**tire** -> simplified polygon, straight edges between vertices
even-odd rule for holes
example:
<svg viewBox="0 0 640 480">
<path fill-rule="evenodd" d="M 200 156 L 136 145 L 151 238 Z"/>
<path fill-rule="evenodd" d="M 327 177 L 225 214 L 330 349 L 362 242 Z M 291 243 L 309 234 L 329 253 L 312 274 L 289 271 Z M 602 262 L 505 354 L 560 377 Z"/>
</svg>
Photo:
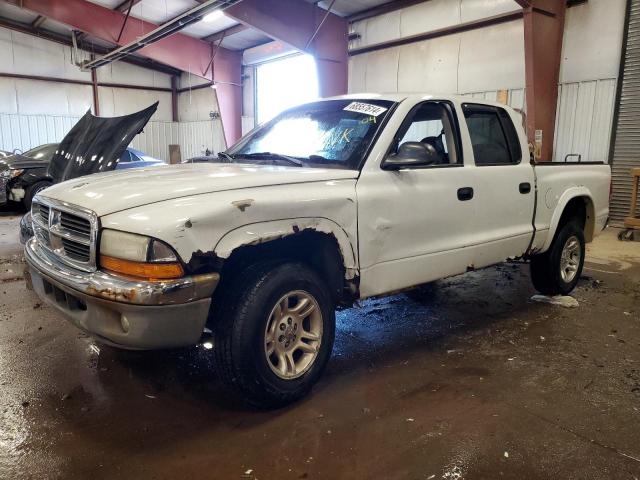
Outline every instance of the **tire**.
<svg viewBox="0 0 640 480">
<path fill-rule="evenodd" d="M 238 395 L 249 405 L 261 408 L 274 408 L 284 406 L 305 396 L 320 377 L 331 355 L 335 333 L 335 319 L 334 306 L 329 290 L 317 273 L 301 263 L 268 263 L 250 266 L 229 282 L 216 297 L 221 305 L 219 309 L 214 306 L 214 363 L 222 381 L 232 393 Z M 287 316 L 288 309 L 301 305 L 303 298 L 307 300 L 300 316 L 292 314 L 293 318 Z M 312 346 L 295 350 L 301 341 Z M 291 361 L 280 362 L 280 358 L 289 358 L 285 351 L 291 352 Z M 271 343 L 267 341 L 271 331 L 277 332 Z M 320 340 L 305 338 L 311 333 Z M 307 316 L 303 316 L 309 308 L 314 307 Z M 278 305 L 286 307 L 278 310 Z M 296 369 L 291 368 L 295 362 Z"/>
<path fill-rule="evenodd" d="M 540 293 L 548 295 L 569 294 L 576 286 L 582 273 L 585 256 L 585 242 L 583 229 L 577 220 L 570 220 L 559 229 L 548 251 L 532 257 L 530 267 L 532 282 L 534 286 Z M 563 266 L 570 265 L 563 261 L 563 251 L 566 249 L 576 254 L 568 254 L 571 259 L 570 266 L 570 271 L 565 270 L 563 275 Z"/>
<path fill-rule="evenodd" d="M 25 196 L 23 200 L 25 206 L 27 210 L 30 210 L 33 199 L 37 193 L 48 187 L 52 185 L 50 181 L 39 181 L 27 187 L 25 192 Z"/>
</svg>

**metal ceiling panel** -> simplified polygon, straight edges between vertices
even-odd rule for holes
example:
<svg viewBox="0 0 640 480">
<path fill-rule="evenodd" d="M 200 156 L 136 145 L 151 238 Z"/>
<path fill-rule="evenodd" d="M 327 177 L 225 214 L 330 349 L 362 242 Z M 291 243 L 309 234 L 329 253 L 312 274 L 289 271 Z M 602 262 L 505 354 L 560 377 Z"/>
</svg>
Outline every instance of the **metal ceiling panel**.
<svg viewBox="0 0 640 480">
<path fill-rule="evenodd" d="M 97 4 L 110 9 L 114 9 L 115 8 L 122 3 L 123 0 L 87 0 L 91 3 Z"/>
<path fill-rule="evenodd" d="M 142 0 L 131 9 L 131 16 L 159 25 L 168 21 L 197 6 L 199 3 L 194 0 Z"/>
<path fill-rule="evenodd" d="M 234 50 L 243 50 L 269 42 L 273 39 L 256 30 L 248 29 L 228 37 L 225 37 L 222 43 L 222 47 Z"/>
<path fill-rule="evenodd" d="M 390 0 L 336 0 L 332 10 L 332 12 L 340 16 L 348 16 L 383 4 L 390 3 Z M 331 0 L 325 0 L 318 3 L 321 8 L 327 9 L 331 3 Z M 305 0 L 309 3 L 317 3 L 313 0 Z"/>
<path fill-rule="evenodd" d="M 201 38 L 218 32 L 236 25 L 238 24 L 238 22 L 226 16 L 222 16 L 211 21 L 207 21 L 203 20 L 188 26 L 180 32 L 193 37 Z"/>
</svg>

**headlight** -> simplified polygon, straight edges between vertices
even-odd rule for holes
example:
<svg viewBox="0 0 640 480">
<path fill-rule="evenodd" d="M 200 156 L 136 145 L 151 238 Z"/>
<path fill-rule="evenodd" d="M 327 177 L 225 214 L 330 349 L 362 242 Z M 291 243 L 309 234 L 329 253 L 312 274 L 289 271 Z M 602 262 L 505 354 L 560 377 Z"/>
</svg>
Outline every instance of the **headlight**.
<svg viewBox="0 0 640 480">
<path fill-rule="evenodd" d="M 149 280 L 160 280 L 180 278 L 184 275 L 184 271 L 174 251 L 165 242 L 149 237 L 114 230 L 106 229 L 102 231 L 100 243 L 100 265 L 104 269 L 129 276 L 143 278 Z"/>
<path fill-rule="evenodd" d="M 0 173 L 0 177 L 9 178 L 14 178 L 20 175 L 24 172 L 24 169 L 12 169 L 10 168 L 1 172 Z"/>
</svg>

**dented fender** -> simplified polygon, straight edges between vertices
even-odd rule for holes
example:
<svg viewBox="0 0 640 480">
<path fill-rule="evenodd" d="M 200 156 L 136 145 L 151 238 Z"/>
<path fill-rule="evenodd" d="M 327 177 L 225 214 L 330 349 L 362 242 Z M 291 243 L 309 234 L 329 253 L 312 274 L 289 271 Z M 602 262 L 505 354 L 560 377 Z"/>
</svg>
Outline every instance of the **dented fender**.
<svg viewBox="0 0 640 480">
<path fill-rule="evenodd" d="M 235 249 L 245 246 L 256 245 L 298 234 L 310 230 L 328 234 L 334 237 L 339 247 L 345 269 L 345 277 L 348 281 L 358 276 L 357 254 L 347 234 L 342 227 L 333 221 L 322 217 L 314 217 L 312 218 L 295 218 L 254 223 L 237 228 L 229 232 L 220 239 L 214 249 L 215 256 L 224 259 L 229 258 Z"/>
</svg>

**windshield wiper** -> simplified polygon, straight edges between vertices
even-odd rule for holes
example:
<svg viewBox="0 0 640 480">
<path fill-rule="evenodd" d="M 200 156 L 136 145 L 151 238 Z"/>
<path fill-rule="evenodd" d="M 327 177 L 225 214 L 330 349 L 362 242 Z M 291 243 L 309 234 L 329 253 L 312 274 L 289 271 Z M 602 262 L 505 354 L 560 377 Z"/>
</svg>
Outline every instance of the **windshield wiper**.
<svg viewBox="0 0 640 480">
<path fill-rule="evenodd" d="M 218 152 L 218 154 L 219 159 L 221 157 L 225 160 L 230 163 L 232 163 L 234 160 L 233 156 L 223 151 Z"/>
<path fill-rule="evenodd" d="M 304 166 L 304 162 L 297 158 L 281 154 L 269 152 L 255 152 L 257 153 L 237 154 L 233 157 L 236 158 L 262 159 L 269 160 L 283 160 L 293 165 L 301 167 Z"/>
</svg>

